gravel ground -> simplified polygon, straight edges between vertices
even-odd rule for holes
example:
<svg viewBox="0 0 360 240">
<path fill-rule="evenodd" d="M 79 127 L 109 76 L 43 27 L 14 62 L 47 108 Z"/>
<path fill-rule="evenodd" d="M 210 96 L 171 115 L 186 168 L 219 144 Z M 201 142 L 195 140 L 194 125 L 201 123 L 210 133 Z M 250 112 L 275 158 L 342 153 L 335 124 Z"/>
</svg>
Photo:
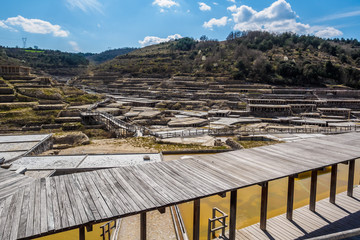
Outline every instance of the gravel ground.
<svg viewBox="0 0 360 240">
<path fill-rule="evenodd" d="M 161 214 L 157 211 L 147 212 L 147 240 L 176 240 L 175 232 L 174 227 L 171 216 L 170 209 L 166 207 L 166 213 Z M 135 215 L 122 219 L 118 236 L 118 240 L 128 239 L 129 240 L 135 240 L 140 239 L 140 215 Z"/>
</svg>

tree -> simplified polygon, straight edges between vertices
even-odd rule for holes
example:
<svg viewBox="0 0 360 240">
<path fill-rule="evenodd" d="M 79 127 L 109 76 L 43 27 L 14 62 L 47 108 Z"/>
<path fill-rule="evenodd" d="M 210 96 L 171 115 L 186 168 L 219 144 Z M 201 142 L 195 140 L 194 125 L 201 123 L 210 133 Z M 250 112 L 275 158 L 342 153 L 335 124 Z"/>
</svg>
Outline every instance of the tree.
<svg viewBox="0 0 360 240">
<path fill-rule="evenodd" d="M 203 35 L 200 37 L 200 41 L 208 41 L 209 40 L 207 36 L 205 35 Z"/>
<path fill-rule="evenodd" d="M 175 45 L 175 49 L 184 51 L 188 51 L 192 49 L 196 45 L 196 41 L 193 38 L 185 37 L 176 41 Z"/>
</svg>

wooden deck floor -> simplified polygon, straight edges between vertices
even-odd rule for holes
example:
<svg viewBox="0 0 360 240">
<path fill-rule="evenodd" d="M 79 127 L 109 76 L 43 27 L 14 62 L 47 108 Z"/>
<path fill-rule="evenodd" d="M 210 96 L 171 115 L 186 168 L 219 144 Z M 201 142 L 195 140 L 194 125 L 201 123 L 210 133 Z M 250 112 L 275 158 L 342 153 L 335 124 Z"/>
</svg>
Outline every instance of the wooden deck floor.
<svg viewBox="0 0 360 240">
<path fill-rule="evenodd" d="M 305 239 L 356 228 L 360 228 L 360 187 L 356 187 L 354 190 L 354 197 L 348 197 L 345 192 L 338 194 L 336 200 L 336 205 L 330 203 L 328 198 L 317 202 L 316 207 L 316 213 L 310 211 L 308 205 L 294 210 L 293 221 L 286 220 L 286 213 L 267 220 L 267 231 L 260 230 L 259 223 L 244 228 L 236 231 L 236 240 L 247 240 L 252 239 L 256 240 L 261 239 L 282 239 L 286 240 L 293 239 Z M 354 237 L 350 239 L 360 239 L 360 237 Z"/>
</svg>

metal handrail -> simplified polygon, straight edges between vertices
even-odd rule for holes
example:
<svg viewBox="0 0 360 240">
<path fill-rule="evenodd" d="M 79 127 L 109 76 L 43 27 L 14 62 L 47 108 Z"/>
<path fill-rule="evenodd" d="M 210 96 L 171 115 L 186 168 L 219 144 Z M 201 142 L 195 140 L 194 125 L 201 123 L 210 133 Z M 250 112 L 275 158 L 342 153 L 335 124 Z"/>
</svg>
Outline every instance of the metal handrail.
<svg viewBox="0 0 360 240">
<path fill-rule="evenodd" d="M 226 223 L 226 219 L 228 216 L 228 215 L 216 207 L 212 209 L 212 218 L 209 218 L 208 225 L 208 240 L 210 240 L 216 238 L 216 234 L 215 236 L 216 231 L 221 230 L 222 232 L 220 236 L 225 236 L 225 230 L 228 226 Z M 219 222 L 221 225 L 218 227 L 216 227 L 216 222 Z M 221 216 L 216 216 L 216 214 L 217 212 L 221 214 Z"/>
<path fill-rule="evenodd" d="M 113 221 L 110 221 L 99 227 L 102 229 L 102 234 L 99 236 L 104 240 L 106 240 L 106 236 L 108 236 L 108 240 L 112 239 L 111 238 L 111 230 L 116 228 L 116 220 L 111 220 Z M 111 227 L 111 223 L 115 223 L 112 225 Z"/>
</svg>

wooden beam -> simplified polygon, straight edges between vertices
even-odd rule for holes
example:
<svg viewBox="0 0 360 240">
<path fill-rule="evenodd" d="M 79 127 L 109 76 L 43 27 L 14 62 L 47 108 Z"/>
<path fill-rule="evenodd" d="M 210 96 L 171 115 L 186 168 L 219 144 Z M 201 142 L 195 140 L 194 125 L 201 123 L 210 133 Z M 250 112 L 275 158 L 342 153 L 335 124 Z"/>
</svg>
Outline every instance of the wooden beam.
<svg viewBox="0 0 360 240">
<path fill-rule="evenodd" d="M 293 218 L 293 211 L 294 193 L 294 176 L 289 176 L 288 179 L 288 185 L 287 202 L 287 211 L 286 216 L 288 220 L 292 220 Z"/>
<path fill-rule="evenodd" d="M 348 184 L 347 195 L 351 197 L 353 196 L 354 179 L 355 167 L 355 160 L 351 160 L 350 162 L 349 160 L 349 167 L 348 180 Z"/>
<path fill-rule="evenodd" d="M 310 195 L 310 204 L 309 209 L 314 212 L 315 212 L 316 198 L 317 180 L 317 170 L 312 170 L 311 173 L 311 178 Z"/>
<path fill-rule="evenodd" d="M 224 192 L 217 195 L 221 197 L 221 198 L 225 198 L 226 196 L 226 192 Z"/>
<path fill-rule="evenodd" d="M 268 193 L 268 182 L 264 182 L 262 186 L 261 197 L 261 203 L 260 220 L 260 229 L 262 230 L 266 230 L 267 211 Z"/>
<path fill-rule="evenodd" d="M 146 233 L 146 212 L 142 213 L 140 215 L 140 240 L 146 240 L 146 236 L 147 238 Z"/>
<path fill-rule="evenodd" d="M 159 208 L 158 211 L 162 214 L 164 214 L 166 212 L 166 208 L 164 206 L 163 208 Z"/>
<path fill-rule="evenodd" d="M 85 240 L 85 227 L 83 226 L 82 225 L 79 229 L 79 240 Z"/>
<path fill-rule="evenodd" d="M 193 216 L 193 240 L 199 240 L 200 230 L 200 199 L 196 199 L 195 201 L 194 199 Z"/>
<path fill-rule="evenodd" d="M 335 203 L 336 193 L 337 177 L 337 172 L 338 166 L 339 165 L 335 164 L 331 166 L 331 177 L 330 194 L 330 199 L 329 197 L 330 203 L 336 204 Z"/>
<path fill-rule="evenodd" d="M 230 211 L 229 228 L 229 240 L 235 240 L 236 230 L 236 219 L 237 201 L 237 190 L 233 190 L 232 192 L 231 190 L 230 201 Z"/>
</svg>

